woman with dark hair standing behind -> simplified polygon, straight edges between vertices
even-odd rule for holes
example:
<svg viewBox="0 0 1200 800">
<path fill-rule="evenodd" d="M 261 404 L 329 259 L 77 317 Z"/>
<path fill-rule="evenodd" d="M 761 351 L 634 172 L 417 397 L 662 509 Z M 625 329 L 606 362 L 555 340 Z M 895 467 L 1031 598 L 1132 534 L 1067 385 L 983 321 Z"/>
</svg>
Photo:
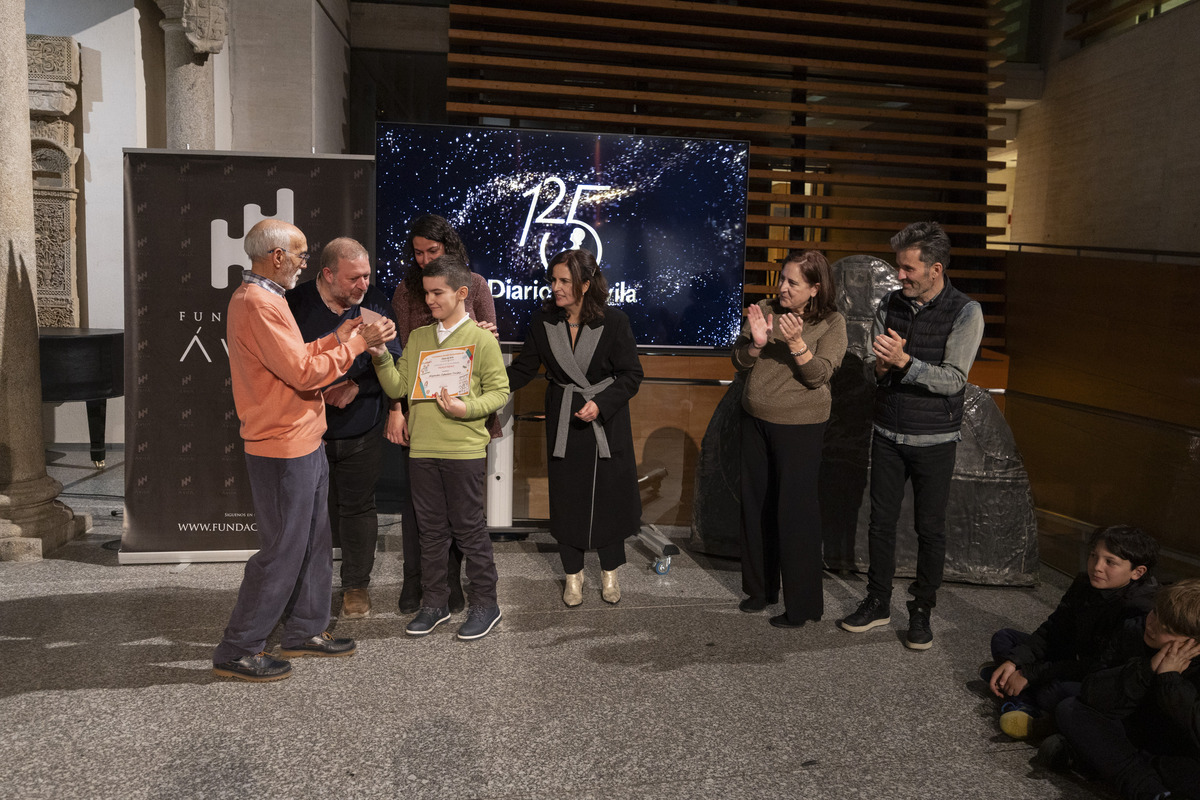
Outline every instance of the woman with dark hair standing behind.
<svg viewBox="0 0 1200 800">
<path fill-rule="evenodd" d="M 638 389 L 643 376 L 630 324 L 624 313 L 608 306 L 608 286 L 592 253 L 581 249 L 561 252 L 550 261 L 550 295 L 542 308 L 534 313 L 520 354 L 508 369 L 511 392 L 529 383 L 544 363 L 548 382 L 545 401 L 551 534 L 558 540 L 565 575 L 564 604 L 573 607 L 582 604 L 584 552 L 597 549 L 601 566 L 601 597 L 613 604 L 621 599 L 616 569 L 625 562 L 624 540 L 640 528 L 641 508 L 628 402 Z"/>
<path fill-rule="evenodd" d="M 785 612 L 769 620 L 774 627 L 795 628 L 823 616 L 822 541 L 818 480 L 824 434 L 831 408 L 830 380 L 847 350 L 846 319 L 836 310 L 834 278 L 828 262 L 818 250 L 792 250 L 781 265 L 777 296 L 748 307 L 746 323 L 733 348 L 733 364 L 747 378 L 741 404 L 746 413 L 742 421 L 742 590 L 749 596 L 738 605 L 743 612 L 757 612 L 778 600 L 781 574 Z"/>
<path fill-rule="evenodd" d="M 426 303 L 421 274 L 426 264 L 447 253 L 469 263 L 467 251 L 456 231 L 443 217 L 427 213 L 412 222 L 405 252 L 408 268 L 392 299 L 392 306 L 397 322 L 396 328 L 401 347 L 405 347 L 412 330 L 433 323 L 434 319 Z M 421 596 L 419 531 L 413 513 L 402 513 L 403 582 L 398 605 L 402 613 L 415 613 L 420 605 Z M 494 303 L 485 278 L 472 271 L 466 306 L 468 314 L 480 327 L 494 333 L 496 329 L 496 316 Z M 461 586 L 461 551 L 452 544 L 449 558 L 450 610 L 456 613 L 464 608 L 465 600 Z M 403 446 L 402 457 L 407 463 L 409 438 L 406 416 L 396 410 L 389 417 L 385 434 L 389 441 Z M 500 434 L 493 416 L 489 421 L 489 430 L 494 438 Z M 401 493 L 408 496 L 407 473 L 405 468 Z M 411 512 L 411 499 L 404 499 L 401 504 L 404 512 Z"/>
</svg>

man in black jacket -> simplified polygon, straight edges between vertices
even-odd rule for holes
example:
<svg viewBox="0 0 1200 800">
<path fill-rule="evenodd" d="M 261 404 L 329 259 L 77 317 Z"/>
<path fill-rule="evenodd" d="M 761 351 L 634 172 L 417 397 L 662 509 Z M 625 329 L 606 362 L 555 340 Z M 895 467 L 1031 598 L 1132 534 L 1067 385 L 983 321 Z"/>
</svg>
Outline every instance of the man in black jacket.
<svg viewBox="0 0 1200 800">
<path fill-rule="evenodd" d="M 910 587 L 909 626 L 905 643 L 910 649 L 923 650 L 933 645 L 930 616 L 943 575 L 945 555 L 945 513 L 960 433 L 967 377 L 982 338 L 984 322 L 980 305 L 952 286 L 945 275 L 950 253 L 950 239 L 936 222 L 913 223 L 892 238 L 901 288 L 886 295 L 879 304 L 873 328 L 873 351 L 876 392 L 871 465 L 868 594 L 855 612 L 838 622 L 843 629 L 857 634 L 890 623 L 890 602 L 895 566 L 896 527 L 907 481 L 912 480 L 918 551 L 916 578 Z"/>
<path fill-rule="evenodd" d="M 380 474 L 385 426 L 400 423 L 402 414 L 397 403 L 388 400 L 378 382 L 369 354 L 363 353 L 340 381 L 324 388 L 327 429 L 324 437 L 329 469 L 329 511 L 334 545 L 341 548 L 342 619 L 364 618 L 370 615 L 371 604 L 368 590 L 378 538 L 378 522 L 375 493 Z M 300 284 L 288 292 L 286 298 L 305 341 L 311 341 L 327 335 L 345 320 L 361 316 L 376 319 L 381 316 L 395 321 L 391 306 L 385 295 L 370 283 L 371 270 L 367 250 L 352 238 L 333 239 L 322 249 L 320 271 L 312 282 Z M 394 357 L 400 354 L 399 338 L 387 344 Z"/>
</svg>

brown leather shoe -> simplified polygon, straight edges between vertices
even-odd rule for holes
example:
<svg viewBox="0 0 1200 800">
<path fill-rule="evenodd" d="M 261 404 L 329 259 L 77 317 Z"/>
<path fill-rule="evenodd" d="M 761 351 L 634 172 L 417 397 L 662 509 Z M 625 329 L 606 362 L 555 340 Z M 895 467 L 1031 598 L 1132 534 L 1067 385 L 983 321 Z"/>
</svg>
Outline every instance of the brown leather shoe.
<svg viewBox="0 0 1200 800">
<path fill-rule="evenodd" d="M 370 615 L 371 607 L 370 597 L 367 589 L 363 588 L 345 589 L 342 598 L 342 607 L 340 617 L 344 619 L 357 619 L 366 618 Z"/>
</svg>

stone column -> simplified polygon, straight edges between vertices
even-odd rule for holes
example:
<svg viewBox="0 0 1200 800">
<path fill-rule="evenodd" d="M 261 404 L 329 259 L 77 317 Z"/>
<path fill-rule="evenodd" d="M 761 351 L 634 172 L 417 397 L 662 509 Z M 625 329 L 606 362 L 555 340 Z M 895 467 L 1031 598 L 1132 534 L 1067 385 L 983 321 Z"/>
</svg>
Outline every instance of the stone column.
<svg viewBox="0 0 1200 800">
<path fill-rule="evenodd" d="M 164 31 L 166 83 L 167 147 L 173 149 L 193 149 L 212 150 L 215 146 L 213 69 L 210 55 L 220 52 L 224 42 L 227 26 L 227 0 L 155 0 L 166 17 L 160 24 Z"/>
<path fill-rule="evenodd" d="M 78 195 L 74 168 L 81 152 L 74 146 L 75 128 L 67 118 L 75 107 L 77 98 L 74 86 L 80 82 L 80 58 L 76 42 L 70 37 L 26 35 L 29 75 L 30 128 L 33 154 L 35 227 L 37 239 L 37 300 L 38 320 L 40 327 L 78 327 L 81 320 L 76 261 L 76 202 Z"/>
<path fill-rule="evenodd" d="M 0 560 L 35 560 L 78 532 L 71 510 L 55 500 L 63 487 L 46 475 L 44 445 L 41 432 L 41 397 L 37 322 L 35 305 L 36 259 L 29 122 L 28 70 L 25 37 L 25 0 L 0 0 L 0 187 L 0 236 L 2 275 L 0 282 Z"/>
</svg>

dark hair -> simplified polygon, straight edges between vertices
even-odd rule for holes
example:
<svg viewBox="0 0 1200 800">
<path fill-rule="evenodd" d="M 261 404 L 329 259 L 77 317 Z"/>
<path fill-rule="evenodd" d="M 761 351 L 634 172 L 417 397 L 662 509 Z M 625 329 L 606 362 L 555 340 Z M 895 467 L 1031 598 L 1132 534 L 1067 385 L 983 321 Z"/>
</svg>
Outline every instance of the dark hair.
<svg viewBox="0 0 1200 800">
<path fill-rule="evenodd" d="M 441 243 L 444 249 L 443 255 L 455 256 L 464 264 L 469 264 L 468 254 L 460 237 L 446 219 L 434 214 L 427 214 L 419 217 L 412 223 L 404 251 L 404 257 L 408 266 L 404 279 L 410 293 L 419 297 L 423 296 L 422 269 L 416 264 L 413 240 L 418 237 Z"/>
<path fill-rule="evenodd" d="M 811 285 L 817 286 L 817 294 L 808 301 L 800 313 L 804 322 L 818 322 L 837 309 L 835 279 L 830 266 L 824 254 L 817 250 L 796 249 L 789 252 L 781 262 L 780 275 L 787 265 L 796 263 L 804 280 Z"/>
<path fill-rule="evenodd" d="M 1161 626 L 1172 634 L 1186 636 L 1193 639 L 1200 639 L 1200 579 L 1192 578 L 1178 581 L 1160 588 L 1156 594 L 1154 611 Z"/>
<path fill-rule="evenodd" d="M 1148 573 L 1157 563 L 1160 547 L 1158 542 L 1139 528 L 1125 525 L 1118 525 L 1105 528 L 1097 528 L 1089 537 L 1089 548 L 1093 548 L 1102 543 L 1113 554 L 1130 562 L 1133 568 L 1145 566 Z"/>
<path fill-rule="evenodd" d="M 470 270 L 462 260 L 452 255 L 443 255 L 428 262 L 423 270 L 418 270 L 422 278 L 429 277 L 443 277 L 450 288 L 454 291 L 464 287 L 469 287 L 471 276 Z"/>
<path fill-rule="evenodd" d="M 939 262 L 948 270 L 951 244 L 949 238 L 938 222 L 913 222 L 891 238 L 890 243 L 893 251 L 897 253 L 913 247 L 919 247 L 922 261 L 927 267 Z"/>
<path fill-rule="evenodd" d="M 583 294 L 579 322 L 584 323 L 603 317 L 608 297 L 608 285 L 592 253 L 584 249 L 561 251 L 550 260 L 548 268 L 548 277 L 552 275 L 554 266 L 565 264 L 569 271 L 577 300 L 584 283 L 589 283 L 587 291 Z M 546 300 L 543 307 L 545 312 L 553 313 L 557 308 L 552 294 Z"/>
</svg>

